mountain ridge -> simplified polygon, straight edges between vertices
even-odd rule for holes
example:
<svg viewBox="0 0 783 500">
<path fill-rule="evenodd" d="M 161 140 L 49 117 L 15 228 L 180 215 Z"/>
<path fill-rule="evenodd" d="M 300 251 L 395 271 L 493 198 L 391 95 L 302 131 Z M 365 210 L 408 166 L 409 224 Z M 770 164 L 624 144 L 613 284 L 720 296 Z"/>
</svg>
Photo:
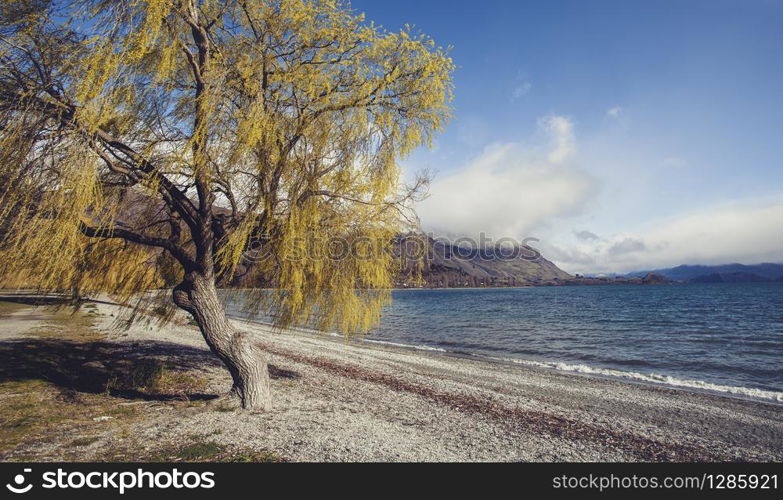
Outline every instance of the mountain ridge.
<svg viewBox="0 0 783 500">
<path fill-rule="evenodd" d="M 537 249 L 524 245 L 513 247 L 491 247 L 478 248 L 458 245 L 445 240 L 419 234 L 399 235 L 394 244 L 396 255 L 404 259 L 402 271 L 395 281 L 395 286 L 402 288 L 420 287 L 435 288 L 507 287 L 524 286 L 603 285 L 633 284 L 638 285 L 667 284 L 671 282 L 668 278 L 654 273 L 636 277 L 595 278 L 569 274 L 547 259 Z"/>
<path fill-rule="evenodd" d="M 628 273 L 622 276 L 629 278 L 639 277 L 651 273 L 659 274 L 675 281 L 686 282 L 748 282 L 771 281 L 783 281 L 783 264 L 777 263 L 765 263 L 749 265 L 736 263 L 717 265 L 682 265 L 670 268 L 657 269 L 650 271 L 639 271 Z"/>
</svg>

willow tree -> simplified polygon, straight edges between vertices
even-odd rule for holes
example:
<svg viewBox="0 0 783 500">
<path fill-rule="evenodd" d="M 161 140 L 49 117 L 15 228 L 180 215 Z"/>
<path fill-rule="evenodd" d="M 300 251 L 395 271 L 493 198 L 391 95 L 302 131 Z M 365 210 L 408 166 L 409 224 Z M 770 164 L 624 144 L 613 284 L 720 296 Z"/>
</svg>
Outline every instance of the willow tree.
<svg viewBox="0 0 783 500">
<path fill-rule="evenodd" d="M 264 353 L 228 320 L 217 287 L 249 269 L 273 290 L 262 295 L 278 326 L 307 325 L 358 333 L 376 322 L 387 299 L 396 263 L 386 248 L 405 222 L 412 191 L 402 183 L 397 160 L 431 139 L 448 117 L 453 63 L 431 39 L 408 28 L 391 33 L 365 21 L 343 2 L 332 0 L 75 0 L 69 5 L 43 0 L 4 1 L 0 15 L 0 275 L 5 286 L 33 285 L 43 290 L 79 289 L 83 294 L 107 292 L 128 305 L 151 296 L 144 293 L 174 279 L 172 302 L 194 317 L 211 351 L 224 362 L 233 378 L 232 392 L 246 409 L 265 409 L 271 401 Z M 263 246 L 263 257 L 247 263 L 248 250 Z M 335 256 L 335 240 L 351 250 Z"/>
</svg>

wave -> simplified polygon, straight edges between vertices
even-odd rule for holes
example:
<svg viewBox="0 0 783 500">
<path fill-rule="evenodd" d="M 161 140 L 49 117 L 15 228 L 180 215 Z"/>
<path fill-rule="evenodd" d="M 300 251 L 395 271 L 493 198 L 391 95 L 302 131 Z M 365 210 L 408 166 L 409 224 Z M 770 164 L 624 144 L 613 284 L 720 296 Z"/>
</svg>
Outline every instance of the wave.
<svg viewBox="0 0 783 500">
<path fill-rule="evenodd" d="M 468 355 L 476 358 L 492 360 L 561 371 L 616 378 L 628 379 L 636 381 L 661 385 L 722 393 L 783 403 L 783 392 L 770 391 L 761 389 L 717 384 L 699 380 L 683 379 L 667 375 L 653 374 L 646 374 L 637 372 L 593 367 L 587 365 L 537 361 L 514 358 L 505 358 L 479 355 L 473 352 L 449 350 L 423 345 L 416 345 L 376 340 L 363 339 L 363 342 L 386 345 L 417 350 Z"/>
<path fill-rule="evenodd" d="M 445 353 L 450 352 L 445 349 L 423 345 L 415 345 L 385 341 L 365 339 L 362 339 L 363 342 L 385 345 L 410 349 L 426 351 L 441 352 Z"/>
<path fill-rule="evenodd" d="M 584 365 L 575 365 L 559 362 L 545 362 L 505 358 L 491 358 L 497 361 L 511 362 L 517 364 L 557 370 L 562 371 L 629 379 L 637 381 L 677 387 L 710 391 L 779 402 L 783 402 L 783 392 L 778 392 L 752 388 L 722 385 L 699 380 L 682 379 L 668 375 L 650 374 L 592 367 Z"/>
</svg>

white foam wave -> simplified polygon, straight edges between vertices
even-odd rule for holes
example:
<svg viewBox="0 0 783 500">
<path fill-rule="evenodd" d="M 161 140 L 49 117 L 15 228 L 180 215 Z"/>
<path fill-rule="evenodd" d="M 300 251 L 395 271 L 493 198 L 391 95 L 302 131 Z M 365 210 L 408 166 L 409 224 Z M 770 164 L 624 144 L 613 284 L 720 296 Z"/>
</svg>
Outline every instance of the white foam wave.
<svg viewBox="0 0 783 500">
<path fill-rule="evenodd" d="M 680 379 L 672 376 L 656 374 L 646 374 L 635 372 L 598 368 L 582 365 L 573 365 L 560 362 L 544 362 L 504 358 L 492 358 L 496 360 L 511 362 L 519 364 L 570 372 L 630 379 L 643 382 L 710 391 L 768 400 L 779 402 L 783 402 L 783 392 L 778 392 L 744 387 L 721 385 L 699 380 Z"/>
<path fill-rule="evenodd" d="M 385 345 L 404 348 L 426 351 L 440 352 L 444 353 L 448 351 L 444 349 L 423 345 L 416 345 L 376 340 L 362 339 L 363 342 Z"/>
</svg>

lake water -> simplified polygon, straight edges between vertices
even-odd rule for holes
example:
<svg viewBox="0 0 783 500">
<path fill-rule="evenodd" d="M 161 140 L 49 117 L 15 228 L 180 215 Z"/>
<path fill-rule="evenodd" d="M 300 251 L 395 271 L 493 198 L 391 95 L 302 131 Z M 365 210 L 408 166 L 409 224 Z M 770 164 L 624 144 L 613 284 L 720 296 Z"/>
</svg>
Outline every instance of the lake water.
<svg viewBox="0 0 783 500">
<path fill-rule="evenodd" d="M 584 286 L 489 289 L 403 290 L 394 292 L 394 302 L 385 312 L 381 325 L 367 336 L 366 340 L 392 343 L 585 373 L 623 377 L 643 381 L 714 390 L 783 401 L 783 283 L 747 283 L 743 284 L 701 284 L 646 286 Z"/>
<path fill-rule="evenodd" d="M 717 389 L 726 386 L 751 389 L 737 392 L 779 398 L 763 392 L 783 393 L 783 283 L 744 283 L 647 286 L 583 286 L 494 289 L 403 290 L 394 292 L 394 302 L 385 313 L 380 327 L 369 335 L 367 339 L 428 347 L 459 353 L 509 360 L 543 362 L 546 366 L 582 372 L 625 376 L 638 379 Z"/>
</svg>

